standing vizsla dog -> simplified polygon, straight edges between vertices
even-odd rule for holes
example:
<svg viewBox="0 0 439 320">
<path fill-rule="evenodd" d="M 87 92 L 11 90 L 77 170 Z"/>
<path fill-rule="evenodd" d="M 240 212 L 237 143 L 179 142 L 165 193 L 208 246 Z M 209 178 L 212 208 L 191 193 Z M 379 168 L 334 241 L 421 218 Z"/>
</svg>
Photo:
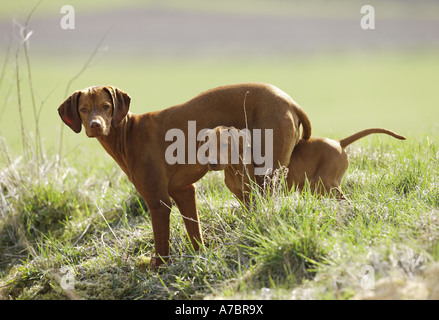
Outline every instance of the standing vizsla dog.
<svg viewBox="0 0 439 320">
<path fill-rule="evenodd" d="M 290 189 L 294 186 L 301 191 L 305 186 L 308 179 L 311 191 L 321 195 L 331 194 L 341 201 L 346 199 L 341 189 L 341 183 L 349 165 L 348 156 L 344 149 L 357 140 L 374 133 L 384 133 L 404 141 L 406 138 L 389 130 L 380 128 L 371 128 L 359 132 L 338 141 L 327 138 L 317 138 L 301 139 L 292 152 L 291 158 L 286 179 L 287 185 Z M 246 196 L 246 185 L 252 180 L 251 173 L 247 172 L 246 167 L 242 160 L 244 149 L 243 143 L 237 129 L 232 127 L 218 126 L 209 132 L 210 137 L 205 144 L 213 144 L 217 151 L 214 157 L 209 157 L 208 170 L 225 170 L 225 176 L 235 176 L 235 179 L 225 179 L 226 184 L 230 191 L 243 203 Z M 239 162 L 232 162 L 232 156 L 235 151 L 241 157 Z"/>
<path fill-rule="evenodd" d="M 299 140 L 299 125 L 303 126 L 303 139 L 308 139 L 311 134 L 311 125 L 306 113 L 285 93 L 272 85 L 249 83 L 218 87 L 202 93 L 185 103 L 159 111 L 138 115 L 129 112 L 130 98 L 126 93 L 117 88 L 110 86 L 91 87 L 74 93 L 62 103 L 58 110 L 60 117 L 74 132 L 79 133 L 83 124 L 88 137 L 95 137 L 119 165 L 139 192 L 147 204 L 151 215 L 156 255 L 151 261 L 152 268 L 162 263 L 162 259 L 169 255 L 170 213 L 172 204 L 170 198 L 174 199 L 183 217 L 186 228 L 194 249 L 198 249 L 203 242 L 199 224 L 194 183 L 204 176 L 208 170 L 207 165 L 195 160 L 192 153 L 197 146 L 197 141 L 190 141 L 190 122 L 195 123 L 198 130 L 215 127 L 219 125 L 232 126 L 241 129 L 246 128 L 251 131 L 255 129 L 271 130 L 273 138 L 271 163 L 274 171 L 280 165 L 285 166 L 289 165 L 291 153 Z M 184 135 L 183 145 L 178 146 L 177 151 L 186 150 L 184 157 L 175 163 L 168 163 L 166 156 L 168 149 L 173 143 L 167 136 L 169 130 Z M 253 161 L 249 166 L 253 172 L 261 165 Z"/>
</svg>

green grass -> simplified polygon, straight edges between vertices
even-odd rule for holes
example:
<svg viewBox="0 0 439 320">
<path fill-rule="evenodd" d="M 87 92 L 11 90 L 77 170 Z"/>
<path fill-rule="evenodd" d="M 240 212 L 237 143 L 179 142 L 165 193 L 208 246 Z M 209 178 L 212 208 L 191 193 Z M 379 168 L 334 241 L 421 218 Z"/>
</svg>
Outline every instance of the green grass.
<svg viewBox="0 0 439 320">
<path fill-rule="evenodd" d="M 405 52 L 338 54 L 328 53 L 311 56 L 284 56 L 267 58 L 203 59 L 166 59 L 98 57 L 72 85 L 70 91 L 97 84 L 114 84 L 132 95 L 132 112 L 139 113 L 156 110 L 185 101 L 205 89 L 233 82 L 260 81 L 273 83 L 288 93 L 302 105 L 311 118 L 314 134 L 341 138 L 355 131 L 369 127 L 382 126 L 407 136 L 408 140 L 400 141 L 384 136 L 368 137 L 349 147 L 351 162 L 342 187 L 350 202 L 315 197 L 308 192 L 273 193 L 265 198 L 255 195 L 255 208 L 250 211 L 243 210 L 224 185 L 221 174 L 210 173 L 196 184 L 199 212 L 206 246 L 201 252 L 193 252 L 188 242 L 184 225 L 178 210 L 174 207 L 171 216 L 171 259 L 167 267 L 151 271 L 147 265 L 154 251 L 150 217 L 146 206 L 126 177 L 93 138 L 89 139 L 65 129 L 63 155 L 58 154 L 61 123 L 56 110 L 65 97 L 64 93 L 69 80 L 81 69 L 85 59 L 73 59 L 67 64 L 64 59 L 31 55 L 32 81 L 39 117 L 39 135 L 35 133 L 36 121 L 32 109 L 26 64 L 22 55 L 18 58 L 20 90 L 16 88 L 15 59 L 12 53 L 6 61 L 0 91 L 0 299 L 203 299 L 207 298 L 260 299 L 438 298 L 439 251 L 438 118 L 436 79 L 438 73 L 437 52 Z M 362 285 L 364 266 L 372 268 L 375 290 L 365 290 Z M 66 276 L 74 281 L 74 292 L 62 288 L 62 281 Z M 23 121 L 19 117 L 17 92 L 20 93 Z M 23 123 L 26 137 L 23 147 L 20 127 Z M 44 152 L 39 153 L 35 147 L 40 138 Z"/>
<path fill-rule="evenodd" d="M 383 288 L 394 288 L 393 298 L 425 298 L 434 293 L 434 277 L 439 255 L 439 221 L 437 215 L 439 207 L 437 129 L 435 121 L 437 95 L 434 90 L 435 55 L 426 53 L 363 56 L 287 57 L 271 61 L 260 60 L 228 62 L 224 60 L 154 63 L 122 63 L 109 70 L 105 58 L 94 65 L 75 84 L 75 89 L 98 83 L 112 83 L 130 92 L 133 98 L 133 111 L 138 113 L 181 102 L 210 87 L 228 82 L 263 81 L 275 83 L 298 100 L 311 116 L 315 134 L 338 138 L 365 127 L 383 126 L 408 136 L 408 140 L 403 142 L 383 136 L 368 137 L 350 146 L 351 164 L 342 186 L 351 201 L 347 203 L 317 198 L 309 194 L 274 195 L 257 201 L 257 208 L 249 213 L 241 209 L 225 186 L 220 175 L 210 174 L 198 183 L 198 201 L 206 247 L 201 253 L 192 253 L 178 209 L 173 208 L 171 241 L 173 258 L 168 266 L 158 272 L 149 270 L 148 263 L 154 249 L 150 219 L 145 205 L 126 178 L 94 140 L 65 131 L 66 156 L 59 160 L 56 148 L 60 123 L 56 110 L 63 97 L 65 74 L 74 74 L 81 64 L 67 66 L 54 59 L 50 64 L 39 58 L 32 60 L 33 79 L 38 99 L 53 91 L 44 103 L 41 113 L 40 134 L 46 151 L 37 164 L 33 138 L 27 146 L 28 159 L 23 157 L 20 144 L 19 120 L 12 89 L 1 119 L 6 142 L 1 145 L 0 294 L 4 299 L 66 299 L 70 296 L 60 287 L 60 279 L 68 274 L 59 271 L 68 266 L 74 273 L 76 297 L 91 299 L 158 299 L 249 298 L 342 299 L 368 297 L 371 293 L 383 298 Z M 361 286 L 362 266 L 373 266 L 376 290 L 366 293 Z M 30 109 L 24 70 L 22 84 L 24 106 Z M 32 134 L 34 125 L 27 109 L 26 128 Z M 407 288 L 414 284 L 425 290 L 415 296 Z M 186 81 L 185 74 L 191 74 L 191 81 Z M 135 67 L 146 72 L 133 72 Z M 147 87 L 155 88 L 145 94 Z"/>
<path fill-rule="evenodd" d="M 372 293 L 378 294 L 383 282 L 398 283 L 402 289 L 394 289 L 396 298 L 427 298 L 437 284 L 437 280 L 430 281 L 438 262 L 439 221 L 438 217 L 439 195 L 437 167 L 439 163 L 436 137 L 419 139 L 411 137 L 403 142 L 377 136 L 372 143 L 365 141 L 350 148 L 351 164 L 342 186 L 350 201 L 340 203 L 335 200 L 315 197 L 311 194 L 281 193 L 264 198 L 256 197 L 256 208 L 249 212 L 242 209 L 224 186 L 221 174 L 212 173 L 198 182 L 198 202 L 206 246 L 199 254 L 191 250 L 179 212 L 174 208 L 171 217 L 171 253 L 173 257 L 167 266 L 159 271 L 149 271 L 148 262 L 153 252 L 153 240 L 150 219 L 144 204 L 123 175 L 111 165 L 100 169 L 102 174 L 90 174 L 90 167 L 85 163 L 64 163 L 56 170 L 50 170 L 43 176 L 29 178 L 34 169 L 31 165 L 18 161 L 12 166 L 1 170 L 2 200 L 7 203 L 3 208 L 0 226 L 1 270 L 1 297 L 9 299 L 67 299 L 55 275 L 63 276 L 59 269 L 68 265 L 74 273 L 75 295 L 88 299 L 150 299 L 257 298 L 342 299 L 367 297 L 368 292 L 361 288 L 361 268 L 368 265 L 374 267 L 376 288 Z M 419 293 L 402 290 L 412 282 L 425 289 Z M 49 168 L 52 161 L 49 156 L 46 164 Z"/>
</svg>

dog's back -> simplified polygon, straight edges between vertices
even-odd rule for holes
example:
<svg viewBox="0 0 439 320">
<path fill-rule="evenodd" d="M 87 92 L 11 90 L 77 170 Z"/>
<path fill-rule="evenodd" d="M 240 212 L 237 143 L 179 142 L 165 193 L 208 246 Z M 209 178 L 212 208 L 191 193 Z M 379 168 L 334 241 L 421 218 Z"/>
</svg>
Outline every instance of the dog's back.
<svg viewBox="0 0 439 320">
<path fill-rule="evenodd" d="M 301 139 L 293 151 L 288 169 L 289 171 L 287 181 L 290 188 L 293 184 L 301 190 L 305 184 L 306 179 L 310 180 L 311 185 L 317 184 L 321 181 L 325 186 L 331 187 L 335 187 L 334 184 L 341 183 L 341 179 L 348 168 L 348 156 L 341 146 L 339 142 L 328 138 L 311 138 L 307 141 Z"/>
</svg>

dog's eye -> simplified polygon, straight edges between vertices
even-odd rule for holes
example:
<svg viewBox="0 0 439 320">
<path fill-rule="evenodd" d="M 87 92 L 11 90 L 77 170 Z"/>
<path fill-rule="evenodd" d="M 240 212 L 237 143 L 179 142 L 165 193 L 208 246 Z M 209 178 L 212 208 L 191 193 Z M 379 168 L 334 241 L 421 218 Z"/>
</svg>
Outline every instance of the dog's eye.
<svg viewBox="0 0 439 320">
<path fill-rule="evenodd" d="M 104 110 L 108 110 L 110 107 L 110 105 L 106 104 L 104 104 L 103 107 Z"/>
<path fill-rule="evenodd" d="M 78 110 L 82 113 L 85 113 L 87 110 L 87 108 L 83 107 Z"/>
</svg>

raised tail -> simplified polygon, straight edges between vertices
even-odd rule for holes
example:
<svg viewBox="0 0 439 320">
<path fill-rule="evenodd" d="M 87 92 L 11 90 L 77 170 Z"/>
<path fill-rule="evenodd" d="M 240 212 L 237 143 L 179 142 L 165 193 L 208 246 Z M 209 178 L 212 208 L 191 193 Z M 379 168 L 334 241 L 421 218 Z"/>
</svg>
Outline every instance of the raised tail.
<svg viewBox="0 0 439 320">
<path fill-rule="evenodd" d="M 302 110 L 302 114 L 299 115 L 302 126 L 302 139 L 307 140 L 311 137 L 312 129 L 310 120 L 306 113 Z"/>
<path fill-rule="evenodd" d="M 401 140 L 405 140 L 406 138 L 389 130 L 381 128 L 373 128 L 369 129 L 366 129 L 352 135 L 338 141 L 343 149 L 352 143 L 368 135 L 378 133 L 382 133 L 387 134 Z"/>
<path fill-rule="evenodd" d="M 301 123 L 302 125 L 302 139 L 307 140 L 311 137 L 312 128 L 311 127 L 311 123 L 309 118 L 305 111 L 297 104 L 294 104 L 294 109 L 299 119 L 299 127 Z"/>
</svg>

